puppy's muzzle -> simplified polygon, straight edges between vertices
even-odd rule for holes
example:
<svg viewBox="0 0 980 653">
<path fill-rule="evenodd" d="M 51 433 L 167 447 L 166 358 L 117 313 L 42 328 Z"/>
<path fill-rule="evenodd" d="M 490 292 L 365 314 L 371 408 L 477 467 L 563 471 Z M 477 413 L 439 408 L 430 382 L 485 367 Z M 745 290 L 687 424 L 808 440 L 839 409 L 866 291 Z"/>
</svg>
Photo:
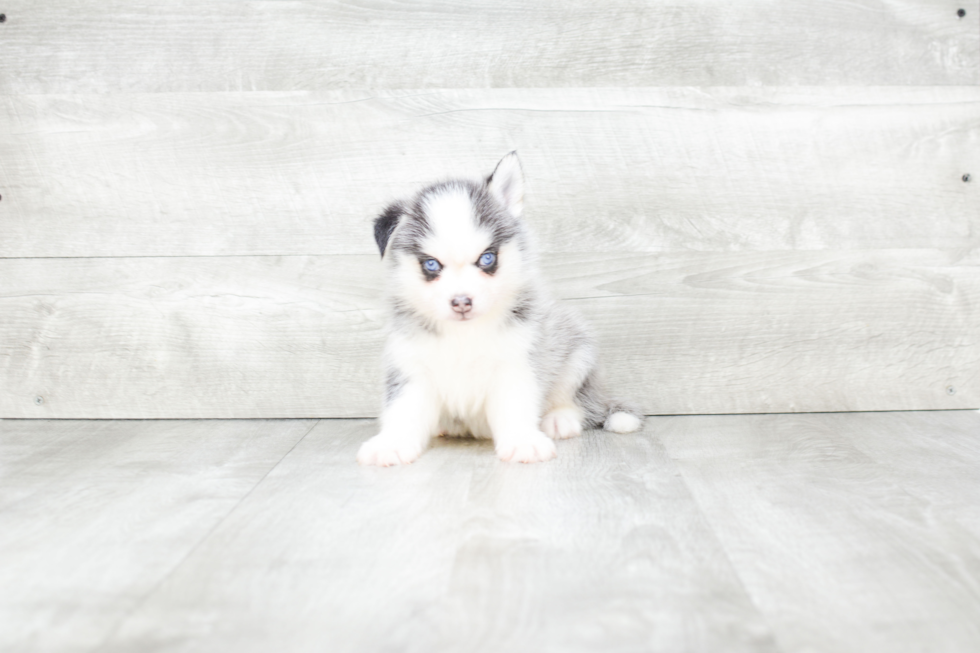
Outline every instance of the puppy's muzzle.
<svg viewBox="0 0 980 653">
<path fill-rule="evenodd" d="M 456 296 L 451 300 L 451 304 L 454 311 L 459 314 L 465 319 L 467 313 L 472 309 L 472 300 L 467 296 Z"/>
</svg>

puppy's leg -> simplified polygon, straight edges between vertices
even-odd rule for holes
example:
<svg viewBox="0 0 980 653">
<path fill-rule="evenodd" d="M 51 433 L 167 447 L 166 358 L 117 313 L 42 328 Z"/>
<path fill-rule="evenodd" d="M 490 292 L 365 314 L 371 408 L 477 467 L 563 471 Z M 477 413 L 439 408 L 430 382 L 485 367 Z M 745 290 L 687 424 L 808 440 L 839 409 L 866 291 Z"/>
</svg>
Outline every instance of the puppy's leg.
<svg viewBox="0 0 980 653">
<path fill-rule="evenodd" d="M 438 427 L 440 408 L 435 396 L 418 382 L 409 381 L 402 386 L 384 409 L 380 420 L 382 428 L 377 435 L 362 444 L 357 455 L 357 461 L 363 465 L 388 466 L 411 463 L 419 457 Z"/>
<path fill-rule="evenodd" d="M 497 454 L 504 461 L 529 463 L 547 461 L 558 455 L 554 442 L 538 429 L 540 391 L 530 367 L 525 364 L 510 368 L 498 376 L 487 398 L 486 412 Z"/>
<path fill-rule="evenodd" d="M 570 355 L 549 394 L 546 404 L 547 412 L 541 420 L 541 428 L 552 439 L 565 439 L 581 435 L 585 413 L 575 400 L 576 393 L 588 374 L 594 362 L 594 353 L 590 348 L 580 347 Z"/>
<path fill-rule="evenodd" d="M 581 435 L 583 411 L 571 401 L 552 409 L 542 418 L 541 425 L 543 432 L 553 439 L 565 439 Z"/>
</svg>

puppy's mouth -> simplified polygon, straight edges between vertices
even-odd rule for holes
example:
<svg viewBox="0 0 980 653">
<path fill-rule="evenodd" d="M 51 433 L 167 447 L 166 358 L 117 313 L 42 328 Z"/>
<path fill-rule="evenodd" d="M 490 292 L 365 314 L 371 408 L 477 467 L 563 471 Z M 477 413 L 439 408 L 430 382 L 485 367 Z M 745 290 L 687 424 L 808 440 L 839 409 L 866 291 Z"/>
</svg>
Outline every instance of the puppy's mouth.
<svg viewBox="0 0 980 653">
<path fill-rule="evenodd" d="M 474 311 L 470 310 L 463 312 L 456 312 L 452 313 L 452 316 L 447 318 L 450 322 L 472 322 L 479 316 L 474 314 Z"/>
</svg>

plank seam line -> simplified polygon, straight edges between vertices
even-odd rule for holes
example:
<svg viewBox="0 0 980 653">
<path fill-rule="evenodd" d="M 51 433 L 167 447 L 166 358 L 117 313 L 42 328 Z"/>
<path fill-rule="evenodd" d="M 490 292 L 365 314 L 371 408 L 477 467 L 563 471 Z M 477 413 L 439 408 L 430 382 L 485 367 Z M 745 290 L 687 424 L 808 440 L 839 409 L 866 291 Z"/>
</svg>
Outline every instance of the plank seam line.
<svg viewBox="0 0 980 653">
<path fill-rule="evenodd" d="M 709 255 L 742 255 L 748 257 L 761 254 L 800 256 L 836 254 L 843 255 L 867 252 L 884 254 L 893 253 L 922 252 L 956 253 L 980 248 L 980 238 L 975 242 L 967 242 L 964 247 L 861 247 L 855 248 L 843 247 L 808 249 L 788 249 L 784 248 L 734 251 L 710 250 L 671 250 L 627 251 L 624 256 L 631 258 L 647 258 L 678 254 Z M 381 260 L 374 250 L 359 252 L 332 252 L 328 251 L 275 253 L 187 254 L 115 254 L 35 256 L 25 255 L 0 255 L 0 261 L 61 260 L 121 259 L 211 259 L 234 258 L 360 258 L 371 257 Z M 545 249 L 538 252 L 540 258 L 545 260 L 546 265 L 555 262 L 546 260 L 568 256 L 596 258 L 603 260 L 614 256 L 623 257 L 624 253 L 612 251 L 574 251 L 566 249 L 551 250 Z M 970 262 L 966 265 L 972 267 L 975 263 Z"/>
<path fill-rule="evenodd" d="M 788 651 L 781 643 L 777 632 L 769 616 L 760 606 L 746 584 L 739 570 L 736 566 L 726 545 L 720 536 L 716 525 L 704 508 L 697 495 L 694 491 L 680 462 L 673 456 L 667 443 L 663 438 L 657 437 L 668 458 L 672 462 L 699 514 L 710 531 L 719 549 L 722 553 L 745 596 L 760 618 L 767 626 L 775 648 L 781 652 Z"/>
<path fill-rule="evenodd" d="M 980 406 L 976 407 L 936 408 L 878 409 L 843 410 L 803 411 L 734 412 L 706 413 L 653 413 L 645 414 L 644 417 L 700 417 L 741 416 L 764 415 L 785 415 L 789 416 L 800 415 L 820 415 L 866 413 L 870 414 L 877 413 L 906 413 L 971 411 L 980 410 Z M 348 418 L 335 418 L 339 420 Z M 265 418 L 252 418 L 256 419 L 267 419 Z"/>
<path fill-rule="evenodd" d="M 93 653 L 103 649 L 120 628 L 151 596 L 157 592 L 160 588 L 213 534 L 264 481 L 322 420 L 317 419 L 303 435 L 266 472 L 213 526 L 189 549 L 173 567 L 169 570 L 137 601 L 116 622 L 108 631 L 102 641 L 92 649 Z"/>
<path fill-rule="evenodd" d="M 172 255 L 162 254 L 140 255 L 100 255 L 78 256 L 0 256 L 0 261 L 37 260 L 79 260 L 102 259 L 200 259 L 223 258 L 327 258 L 378 256 L 372 253 L 299 253 L 277 254 L 258 254 L 246 253 L 244 254 L 180 254 Z"/>
</svg>

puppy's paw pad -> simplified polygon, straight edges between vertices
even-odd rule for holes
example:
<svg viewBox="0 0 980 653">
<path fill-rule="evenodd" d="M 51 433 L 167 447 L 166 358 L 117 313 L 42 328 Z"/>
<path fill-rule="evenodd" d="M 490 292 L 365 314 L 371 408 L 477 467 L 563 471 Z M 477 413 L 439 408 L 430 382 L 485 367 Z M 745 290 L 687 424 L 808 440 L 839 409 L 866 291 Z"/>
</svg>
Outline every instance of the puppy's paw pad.
<svg viewBox="0 0 980 653">
<path fill-rule="evenodd" d="M 384 467 L 410 463 L 418 459 L 422 452 L 422 447 L 418 444 L 409 440 L 378 435 L 363 443 L 359 449 L 357 456 L 357 462 L 362 465 L 371 466 L 380 466 Z"/>
<path fill-rule="evenodd" d="M 580 416 L 574 409 L 562 408 L 549 412 L 542 420 L 541 426 L 546 435 L 553 439 L 565 439 L 581 435 L 582 427 Z"/>
<path fill-rule="evenodd" d="M 557 448 L 552 440 L 539 431 L 525 436 L 511 438 L 497 445 L 496 450 L 500 459 L 506 462 L 515 462 L 528 463 L 543 462 L 555 458 L 557 454 Z"/>
<path fill-rule="evenodd" d="M 642 425 L 641 419 L 634 415 L 624 412 L 615 412 L 607 418 L 603 426 L 605 430 L 617 433 L 629 433 L 637 431 Z"/>
</svg>

